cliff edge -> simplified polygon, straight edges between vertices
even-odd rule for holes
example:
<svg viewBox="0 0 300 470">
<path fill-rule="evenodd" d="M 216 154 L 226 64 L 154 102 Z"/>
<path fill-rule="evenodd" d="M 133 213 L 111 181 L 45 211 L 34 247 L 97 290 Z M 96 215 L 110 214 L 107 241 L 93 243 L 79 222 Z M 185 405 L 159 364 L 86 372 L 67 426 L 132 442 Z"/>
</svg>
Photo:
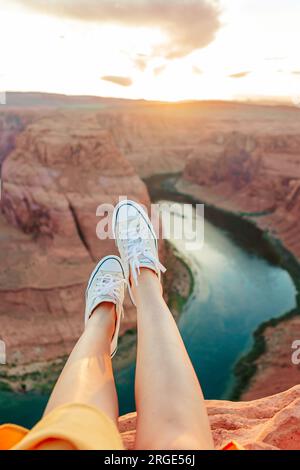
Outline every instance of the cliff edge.
<svg viewBox="0 0 300 470">
<path fill-rule="evenodd" d="M 265 398 L 253 401 L 245 402 L 236 402 L 208 400 L 206 403 L 216 449 L 222 449 L 228 442 L 235 440 L 247 450 L 296 450 L 300 448 L 300 386 L 295 386 L 287 391 Z M 132 413 L 124 416 L 119 419 L 119 428 L 126 448 L 132 449 L 134 445 L 136 424 L 136 413 Z"/>
</svg>

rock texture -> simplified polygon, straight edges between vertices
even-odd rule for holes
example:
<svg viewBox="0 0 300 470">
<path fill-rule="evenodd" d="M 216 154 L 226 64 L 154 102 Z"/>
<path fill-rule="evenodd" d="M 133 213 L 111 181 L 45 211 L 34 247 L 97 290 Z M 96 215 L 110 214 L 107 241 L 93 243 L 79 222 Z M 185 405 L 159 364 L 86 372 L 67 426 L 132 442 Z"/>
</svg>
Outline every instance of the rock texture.
<svg viewBox="0 0 300 470">
<path fill-rule="evenodd" d="M 14 147 L 16 137 L 33 118 L 34 112 L 21 113 L 11 111 L 9 112 L 4 112 L 0 114 L 0 168 L 6 156 L 11 152 Z"/>
<path fill-rule="evenodd" d="M 199 185 L 199 195 L 206 201 L 225 209 L 251 214 L 260 228 L 268 231 L 282 242 L 286 248 L 300 259 L 300 240 L 298 236 L 300 224 L 300 135 L 256 135 L 233 132 L 225 135 L 211 135 L 200 147 L 196 155 L 191 156 L 187 162 L 183 176 L 184 180 Z"/>
<path fill-rule="evenodd" d="M 207 409 L 209 417 L 216 449 L 221 449 L 230 441 L 235 440 L 247 450 L 296 450 L 300 448 L 300 386 L 297 386 L 282 393 L 258 400 L 246 402 L 212 401 L 207 401 Z M 120 418 L 119 423 L 119 428 L 122 434 L 124 444 L 126 448 L 132 449 L 134 446 L 136 423 L 136 413 L 131 413 Z"/>
<path fill-rule="evenodd" d="M 238 103 L 213 102 L 160 104 L 150 102 L 123 109 L 111 109 L 107 107 L 100 112 L 96 112 L 96 119 L 100 126 L 110 131 L 122 152 L 129 160 L 140 175 L 145 176 L 161 173 L 180 172 L 184 170 L 187 160 L 191 157 L 200 156 L 207 143 L 213 144 L 224 141 L 226 137 L 234 131 L 241 134 L 246 134 L 252 137 L 268 135 L 268 151 L 277 145 L 277 152 L 285 148 L 285 141 L 290 141 L 290 147 L 295 136 L 299 136 L 300 116 L 300 109 L 289 107 L 261 106 Z M 298 148 L 294 143 L 294 149 Z M 281 136 L 286 140 L 282 141 Z M 217 146 L 217 150 L 222 148 Z"/>
<path fill-rule="evenodd" d="M 300 365 L 293 363 L 292 358 L 293 351 L 292 344 L 300 339 L 300 314 L 290 319 L 286 319 L 275 326 L 269 326 L 264 330 L 263 335 L 266 345 L 266 349 L 264 353 L 256 359 L 255 364 L 257 369 L 255 374 L 252 378 L 248 387 L 241 397 L 242 400 L 251 400 L 255 399 L 285 390 L 300 382 Z"/>
<path fill-rule="evenodd" d="M 102 203 L 115 204 L 122 194 L 148 205 L 149 200 L 146 188 L 132 167 L 117 149 L 108 131 L 99 128 L 91 118 L 81 113 L 56 113 L 37 119 L 17 136 L 15 148 L 5 159 L 2 169 L 2 192 L 0 226 L 0 262 L 2 267 L 0 277 L 0 302 L 1 336 L 6 342 L 9 363 L 46 360 L 67 354 L 82 330 L 83 318 L 84 289 L 88 276 L 97 260 L 104 255 L 114 251 L 114 240 L 99 240 L 95 232 L 102 217 L 96 214 L 97 207 Z M 126 321 L 122 324 L 124 330 L 132 326 L 135 321 L 133 309 L 127 309 Z"/>
<path fill-rule="evenodd" d="M 126 114 L 122 112 L 98 113 L 98 120 L 113 131 L 123 151 L 141 175 L 147 176 L 160 173 L 181 172 L 182 176 L 177 185 L 177 190 L 220 208 L 246 215 L 263 230 L 267 230 L 274 238 L 278 239 L 289 252 L 293 254 L 296 260 L 300 259 L 300 112 L 298 108 L 258 106 L 217 102 L 196 104 L 152 105 Z M 299 318 L 295 317 L 265 331 L 266 352 L 256 360 L 257 371 L 242 399 L 253 399 L 284 390 L 300 382 L 300 369 L 291 363 L 291 343 L 300 337 Z"/>
</svg>

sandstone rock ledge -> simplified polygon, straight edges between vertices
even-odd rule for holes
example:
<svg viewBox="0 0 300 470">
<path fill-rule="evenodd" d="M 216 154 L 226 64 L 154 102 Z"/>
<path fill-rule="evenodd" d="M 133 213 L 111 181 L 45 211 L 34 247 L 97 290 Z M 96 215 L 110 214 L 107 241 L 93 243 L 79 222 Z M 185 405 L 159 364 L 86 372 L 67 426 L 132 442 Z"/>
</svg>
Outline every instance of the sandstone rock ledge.
<svg viewBox="0 0 300 470">
<path fill-rule="evenodd" d="M 300 141 L 299 130 L 290 134 L 282 124 L 284 131 L 263 125 L 260 131 L 250 132 L 231 131 L 211 133 L 204 138 L 197 151 L 193 152 L 187 160 L 183 174 L 176 184 L 176 190 L 218 208 L 244 217 L 251 221 L 266 234 L 276 247 L 283 247 L 289 254 L 281 254 L 281 260 L 292 260 L 293 280 L 299 293 L 300 227 L 300 156 L 299 151 Z M 294 340 L 298 340 L 300 332 L 299 307 L 298 302 L 294 317 L 290 317 L 263 331 L 262 335 L 266 350 L 255 361 L 255 373 L 243 391 L 242 399 L 251 400 L 261 398 L 271 393 L 279 393 L 300 382 L 300 368 L 291 363 L 291 346 Z"/>
<path fill-rule="evenodd" d="M 214 441 L 216 449 L 220 449 L 230 441 L 235 440 L 247 450 L 295 450 L 300 449 L 300 384 L 282 393 L 254 401 L 244 402 L 235 402 L 211 400 L 207 401 L 207 408 L 212 429 Z M 125 447 L 129 449 L 133 448 L 135 438 L 136 420 L 136 413 L 131 413 L 123 416 L 119 420 L 119 427 Z"/>
</svg>

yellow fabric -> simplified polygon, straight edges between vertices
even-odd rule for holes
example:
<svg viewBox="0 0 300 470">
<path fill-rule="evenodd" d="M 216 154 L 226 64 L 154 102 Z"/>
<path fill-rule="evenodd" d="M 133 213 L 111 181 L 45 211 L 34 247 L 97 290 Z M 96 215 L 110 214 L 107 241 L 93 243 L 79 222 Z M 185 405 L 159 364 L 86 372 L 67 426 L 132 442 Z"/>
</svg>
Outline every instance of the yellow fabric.
<svg viewBox="0 0 300 470">
<path fill-rule="evenodd" d="M 0 425 L 0 450 L 7 450 L 11 448 L 19 442 L 28 432 L 28 430 L 20 426 L 19 426 L 12 424 L 3 424 L 5 425 Z"/>
<path fill-rule="evenodd" d="M 67 404 L 59 407 L 55 409 L 37 423 L 30 431 L 15 425 L 4 425 L 0 427 L 0 449 L 24 450 L 123 450 L 122 440 L 117 428 L 111 419 L 104 413 L 93 407 L 81 404 Z"/>
<path fill-rule="evenodd" d="M 107 415 L 96 408 L 82 404 L 66 404 L 55 409 L 37 423 L 31 430 L 12 424 L 8 424 L 0 425 L 0 450 L 122 450 L 124 449 L 121 437 L 115 424 Z M 243 447 L 234 441 L 230 441 L 221 450 L 243 450 Z"/>
</svg>

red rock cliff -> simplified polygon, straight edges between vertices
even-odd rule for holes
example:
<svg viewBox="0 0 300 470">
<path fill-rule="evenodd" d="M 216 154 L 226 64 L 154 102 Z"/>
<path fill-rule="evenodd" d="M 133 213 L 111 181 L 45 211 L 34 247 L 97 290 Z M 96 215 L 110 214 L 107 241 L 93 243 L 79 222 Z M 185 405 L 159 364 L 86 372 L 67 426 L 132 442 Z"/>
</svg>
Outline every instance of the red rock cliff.
<svg viewBox="0 0 300 470">
<path fill-rule="evenodd" d="M 126 159 L 117 150 L 109 133 L 101 129 L 83 115 L 53 113 L 49 118 L 38 119 L 17 136 L 15 148 L 5 159 L 2 170 L 3 187 L 1 205 L 1 217 L 0 262 L 2 267 L 0 277 L 1 301 L 0 305 L 1 333 L 7 344 L 8 361 L 18 363 L 51 359 L 68 353 L 82 330 L 83 324 L 84 291 L 88 276 L 95 262 L 101 257 L 114 249 L 114 242 L 110 240 L 100 241 L 96 235 L 96 227 L 100 219 L 96 215 L 96 208 L 103 203 L 116 203 L 122 194 L 148 205 L 149 201 L 146 188 Z M 123 328 L 129 328 L 134 320 L 134 312 L 128 310 Z"/>
<path fill-rule="evenodd" d="M 247 450 L 298 450 L 300 446 L 300 387 L 298 386 L 283 393 L 254 401 L 233 403 L 228 401 L 220 401 L 210 400 L 206 402 L 216 450 L 221 449 L 233 439 Z M 119 427 L 122 434 L 124 444 L 126 448 L 132 449 L 134 445 L 136 426 L 136 413 L 132 413 L 120 418 L 119 423 Z"/>
<path fill-rule="evenodd" d="M 197 184 L 198 188 L 193 188 L 205 201 L 230 210 L 259 215 L 255 219 L 257 225 L 264 230 L 268 230 L 284 244 L 296 257 L 300 259 L 300 240 L 298 236 L 300 224 L 300 135 L 253 135 L 234 132 L 223 135 L 213 135 L 199 146 L 198 151 L 188 159 L 183 176 L 184 180 Z"/>
</svg>

